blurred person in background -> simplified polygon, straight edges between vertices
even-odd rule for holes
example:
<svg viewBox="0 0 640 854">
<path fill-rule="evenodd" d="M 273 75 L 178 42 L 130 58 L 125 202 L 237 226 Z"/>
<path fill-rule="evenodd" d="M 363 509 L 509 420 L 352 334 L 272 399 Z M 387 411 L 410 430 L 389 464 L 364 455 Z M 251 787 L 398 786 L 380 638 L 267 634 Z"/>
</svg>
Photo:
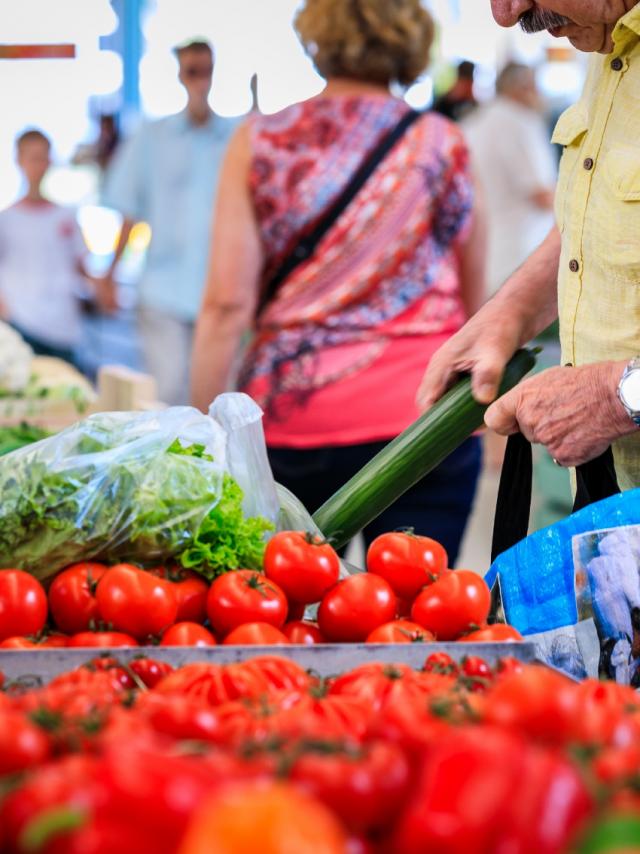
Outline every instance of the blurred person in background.
<svg viewBox="0 0 640 854">
<path fill-rule="evenodd" d="M 105 173 L 113 157 L 120 142 L 120 136 L 118 116 L 114 114 L 100 114 L 98 121 L 98 134 L 93 143 L 80 145 L 73 157 L 72 161 L 74 165 L 96 164 L 102 174 Z"/>
<path fill-rule="evenodd" d="M 490 293 L 494 293 L 500 286 L 544 239 L 554 223 L 553 206 L 556 177 L 556 168 L 534 70 L 526 65 L 511 62 L 497 75 L 495 100 L 482 106 L 463 122 L 463 129 L 472 154 L 476 173 L 483 186 L 488 218 L 489 247 L 487 276 Z"/>
<path fill-rule="evenodd" d="M 489 292 L 494 294 L 501 285 L 543 241 L 554 223 L 553 206 L 556 175 L 556 161 L 552 148 L 533 69 L 523 64 L 510 63 L 498 74 L 495 99 L 476 110 L 461 123 L 472 154 L 476 174 L 483 187 L 488 219 L 488 252 L 487 277 Z M 485 438 L 485 463 L 496 470 L 502 463 L 506 439 L 488 431 Z"/>
<path fill-rule="evenodd" d="M 294 269 L 264 305 L 264 287 L 343 191 L 361 163 L 410 110 L 404 100 L 390 95 L 390 84 L 410 85 L 427 67 L 434 24 L 418 0 L 352 0 L 306 0 L 295 20 L 299 37 L 327 84 L 322 94 L 270 116 L 252 115 L 234 136 L 222 171 L 205 297 L 196 332 L 192 380 L 194 402 L 204 410 L 215 396 L 233 386 L 235 356 L 247 331 L 256 332 L 240 369 L 239 386 L 263 407 L 266 438 L 275 478 L 298 496 L 311 513 L 417 417 L 415 391 L 427 359 L 483 302 L 484 228 L 473 185 L 467 148 L 459 128 L 438 114 L 422 114 L 393 147 L 324 236 L 311 257 Z M 471 439 L 364 530 L 366 543 L 382 532 L 406 525 L 442 541 L 453 564 L 473 500 L 480 463 L 479 441 Z"/>
<path fill-rule="evenodd" d="M 214 66 L 213 50 L 206 41 L 192 41 L 175 49 L 179 65 L 179 79 L 187 92 L 187 106 L 182 112 L 145 125 L 117 152 L 107 176 L 102 203 L 119 211 L 125 219 L 107 278 L 111 281 L 135 221 L 146 221 L 151 227 L 152 235 L 145 266 L 139 285 L 138 324 L 146 369 L 157 379 L 159 398 L 170 405 L 186 403 L 189 395 L 189 370 L 194 325 L 201 299 L 206 271 L 211 215 L 221 161 L 235 123 L 214 114 L 208 103 Z"/>
<path fill-rule="evenodd" d="M 435 100 L 432 109 L 454 121 L 460 121 L 469 116 L 477 106 L 477 101 L 474 94 L 475 63 L 463 59 L 458 65 L 456 71 L 456 79 L 452 86 L 443 94 Z"/>
<path fill-rule="evenodd" d="M 51 142 L 41 131 L 33 129 L 22 133 L 16 140 L 17 162 L 27 186 L 26 194 L 14 204 L 0 213 L 0 317 L 14 326 L 37 354 L 57 357 L 69 362 L 74 360 L 73 351 L 81 336 L 81 299 L 95 300 L 103 311 L 112 311 L 115 307 L 114 292 L 107 282 L 92 279 L 87 272 L 85 262 L 87 252 L 74 211 L 53 203 L 43 195 L 42 185 L 51 163 Z"/>
</svg>

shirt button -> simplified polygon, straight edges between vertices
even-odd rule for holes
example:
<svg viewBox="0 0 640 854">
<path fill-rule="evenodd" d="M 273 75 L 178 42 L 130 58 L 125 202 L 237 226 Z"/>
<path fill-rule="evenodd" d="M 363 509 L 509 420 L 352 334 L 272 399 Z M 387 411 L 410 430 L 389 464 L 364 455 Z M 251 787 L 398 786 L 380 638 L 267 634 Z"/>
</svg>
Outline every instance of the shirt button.
<svg viewBox="0 0 640 854">
<path fill-rule="evenodd" d="M 589 171 L 593 169 L 594 164 L 594 160 L 592 158 L 588 157 L 583 161 L 583 166 L 585 170 Z"/>
<path fill-rule="evenodd" d="M 612 70 L 618 72 L 622 70 L 624 64 L 621 58 L 617 57 L 611 61 L 610 66 Z"/>
<path fill-rule="evenodd" d="M 576 259 L 572 259 L 569 263 L 569 268 L 572 273 L 577 273 L 579 270 L 579 263 Z"/>
</svg>

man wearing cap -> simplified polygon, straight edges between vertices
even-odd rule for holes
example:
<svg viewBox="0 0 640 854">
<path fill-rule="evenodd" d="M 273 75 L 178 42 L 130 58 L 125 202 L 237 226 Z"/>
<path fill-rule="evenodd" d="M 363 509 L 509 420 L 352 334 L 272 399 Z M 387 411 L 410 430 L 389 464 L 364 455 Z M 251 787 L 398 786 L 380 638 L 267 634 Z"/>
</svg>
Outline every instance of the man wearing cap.
<svg viewBox="0 0 640 854">
<path fill-rule="evenodd" d="M 179 78 L 187 93 L 187 106 L 182 112 L 144 125 L 117 154 L 107 177 L 103 203 L 123 213 L 124 221 L 117 249 L 108 275 L 109 279 L 123 253 L 133 222 L 144 220 L 151 226 L 152 235 L 145 266 L 139 286 L 138 323 L 146 368 L 156 377 L 160 399 L 169 404 L 187 403 L 189 398 L 189 374 L 193 331 L 205 278 L 213 204 L 219 170 L 228 141 L 235 127 L 235 121 L 215 116 L 208 103 L 213 71 L 213 50 L 206 41 L 192 41 L 174 49 L 179 65 Z"/>
<path fill-rule="evenodd" d="M 575 48 L 592 54 L 583 97 L 560 117 L 552 139 L 564 147 L 555 205 L 556 224 L 543 243 L 464 328 L 433 356 L 418 394 L 424 409 L 440 397 L 458 371 L 471 371 L 473 392 L 478 402 L 491 403 L 484 421 L 502 435 L 520 431 L 531 441 L 545 445 L 559 465 L 574 466 L 594 458 L 612 444 L 620 488 L 640 487 L 640 146 L 640 4 L 632 0 L 490 0 L 494 17 L 501 26 L 521 25 L 528 32 L 547 30 L 555 37 L 567 37 Z M 559 315 L 563 366 L 543 371 L 495 401 L 502 369 L 514 351 L 544 329 Z"/>
</svg>

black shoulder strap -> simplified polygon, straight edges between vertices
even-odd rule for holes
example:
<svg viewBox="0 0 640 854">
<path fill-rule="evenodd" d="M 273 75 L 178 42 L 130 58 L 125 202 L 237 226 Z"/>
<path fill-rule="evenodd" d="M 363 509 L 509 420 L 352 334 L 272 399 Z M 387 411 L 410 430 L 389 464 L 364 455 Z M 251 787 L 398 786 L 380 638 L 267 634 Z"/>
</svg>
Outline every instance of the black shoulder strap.
<svg viewBox="0 0 640 854">
<path fill-rule="evenodd" d="M 379 165 L 413 123 L 425 113 L 410 109 L 401 119 L 396 126 L 386 133 L 374 148 L 366 157 L 338 197 L 323 214 L 310 231 L 301 238 L 264 287 L 258 309 L 258 315 L 273 298 L 281 284 L 289 277 L 299 264 L 309 259 L 322 239 L 362 188 Z"/>
</svg>

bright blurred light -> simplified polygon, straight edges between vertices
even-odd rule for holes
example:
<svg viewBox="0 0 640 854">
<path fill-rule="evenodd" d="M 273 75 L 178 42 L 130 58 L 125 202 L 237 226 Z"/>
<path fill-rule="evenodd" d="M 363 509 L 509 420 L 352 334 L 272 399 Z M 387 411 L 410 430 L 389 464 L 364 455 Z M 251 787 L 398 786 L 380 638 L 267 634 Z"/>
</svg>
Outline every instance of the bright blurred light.
<svg viewBox="0 0 640 854">
<path fill-rule="evenodd" d="M 548 97 L 553 99 L 564 98 L 576 99 L 580 92 L 583 80 L 583 70 L 578 64 L 569 62 L 550 62 L 539 69 L 537 77 L 542 92 Z"/>
<path fill-rule="evenodd" d="M 433 97 L 433 80 L 429 77 L 425 77 L 409 87 L 405 95 L 405 100 L 412 108 L 417 110 L 425 108 L 431 104 Z"/>
<path fill-rule="evenodd" d="M 98 206 L 87 205 L 81 207 L 78 212 L 78 220 L 85 242 L 92 253 L 98 255 L 110 255 L 115 249 L 123 218 L 116 212 L 110 209 Z"/>
<path fill-rule="evenodd" d="M 90 166 L 58 166 L 51 169 L 48 173 L 43 184 L 43 190 L 46 195 L 61 205 L 76 206 L 83 201 L 95 197 L 97 193 L 98 177 L 96 169 Z"/>
</svg>

